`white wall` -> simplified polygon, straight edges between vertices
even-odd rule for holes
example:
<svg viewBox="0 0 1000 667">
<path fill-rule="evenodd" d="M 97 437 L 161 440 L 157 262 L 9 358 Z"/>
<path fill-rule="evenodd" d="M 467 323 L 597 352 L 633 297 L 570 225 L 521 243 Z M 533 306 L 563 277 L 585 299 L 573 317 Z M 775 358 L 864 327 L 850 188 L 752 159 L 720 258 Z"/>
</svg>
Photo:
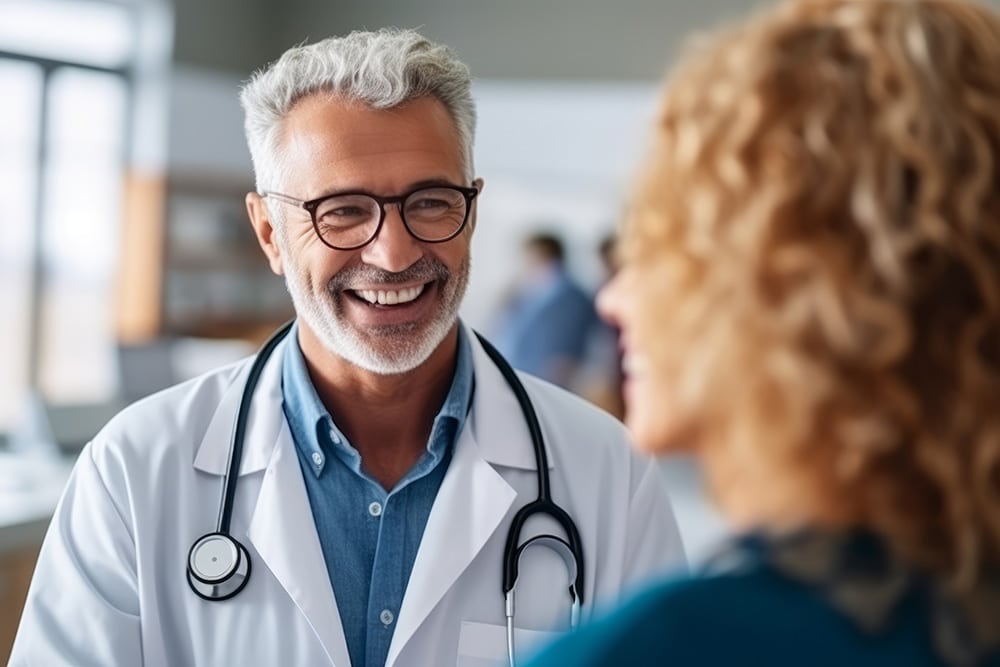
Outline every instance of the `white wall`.
<svg viewBox="0 0 1000 667">
<path fill-rule="evenodd" d="M 430 39 L 448 44 L 470 67 L 474 76 L 489 79 L 574 80 L 659 80 L 666 65 L 692 29 L 716 25 L 719 21 L 741 16 L 762 0 L 536 0 L 419 0 L 284 0 L 283 9 L 271 18 L 274 28 L 269 46 L 278 51 L 303 40 L 315 41 L 331 34 L 342 34 L 350 30 L 393 26 L 417 28 Z"/>
<path fill-rule="evenodd" d="M 463 314 L 472 325 L 485 327 L 499 294 L 518 268 L 520 238 L 540 225 L 561 233 L 567 244 L 571 269 L 590 287 L 594 287 L 601 276 L 596 249 L 602 237 L 615 225 L 652 122 L 657 85 L 637 83 L 600 83 L 479 81 L 473 90 L 480 110 L 476 146 L 477 173 L 486 180 L 473 245 L 473 274 Z"/>
<path fill-rule="evenodd" d="M 226 72 L 183 66 L 174 67 L 170 79 L 170 94 L 168 118 L 168 158 L 169 170 L 174 173 L 215 174 L 223 181 L 252 182 L 252 167 L 243 132 L 243 114 L 237 97 L 241 80 L 238 76 Z"/>
</svg>

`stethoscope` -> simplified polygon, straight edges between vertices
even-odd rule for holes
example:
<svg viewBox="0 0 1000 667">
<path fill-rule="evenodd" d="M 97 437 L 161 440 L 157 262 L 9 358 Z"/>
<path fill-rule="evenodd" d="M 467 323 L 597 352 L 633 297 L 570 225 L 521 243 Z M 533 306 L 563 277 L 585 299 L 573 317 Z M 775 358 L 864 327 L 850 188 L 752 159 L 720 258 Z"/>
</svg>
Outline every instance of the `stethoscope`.
<svg viewBox="0 0 1000 667">
<path fill-rule="evenodd" d="M 476 333 L 484 350 L 498 368 L 516 397 L 528 427 L 534 450 L 537 470 L 538 498 L 520 509 L 513 518 L 507 537 L 503 554 L 502 589 L 504 595 L 509 665 L 514 666 L 514 635 L 515 593 L 520 556 L 530 546 L 544 546 L 556 552 L 563 560 L 569 574 L 570 628 L 578 627 L 583 599 L 584 559 L 578 529 L 570 516 L 551 499 L 546 448 L 537 416 L 527 393 L 512 367 L 490 343 Z M 251 562 L 247 548 L 230 534 L 230 525 L 250 405 L 263 368 L 276 347 L 292 328 L 293 320 L 281 327 L 262 345 L 251 367 L 242 393 L 231 441 L 229 460 L 224 479 L 224 488 L 216 531 L 202 536 L 194 542 L 188 554 L 187 579 L 194 593 L 207 601 L 222 601 L 233 597 L 247 585 L 251 570 Z M 540 534 L 521 543 L 520 535 L 525 522 L 534 515 L 546 515 L 557 522 L 565 532 L 567 539 L 550 534 Z"/>
</svg>

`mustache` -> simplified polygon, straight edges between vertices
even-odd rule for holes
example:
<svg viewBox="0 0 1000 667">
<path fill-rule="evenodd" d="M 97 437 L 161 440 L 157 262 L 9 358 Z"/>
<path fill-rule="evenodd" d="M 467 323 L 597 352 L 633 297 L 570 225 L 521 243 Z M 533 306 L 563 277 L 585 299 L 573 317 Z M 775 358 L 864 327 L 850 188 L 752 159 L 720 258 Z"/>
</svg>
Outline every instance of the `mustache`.
<svg viewBox="0 0 1000 667">
<path fill-rule="evenodd" d="M 400 272 L 389 272 L 370 265 L 363 265 L 345 268 L 340 271 L 332 277 L 328 284 L 328 288 L 332 291 L 341 291 L 351 289 L 355 286 L 368 286 L 374 284 L 401 284 L 417 282 L 446 281 L 450 278 L 450 270 L 440 261 L 424 257 Z"/>
</svg>

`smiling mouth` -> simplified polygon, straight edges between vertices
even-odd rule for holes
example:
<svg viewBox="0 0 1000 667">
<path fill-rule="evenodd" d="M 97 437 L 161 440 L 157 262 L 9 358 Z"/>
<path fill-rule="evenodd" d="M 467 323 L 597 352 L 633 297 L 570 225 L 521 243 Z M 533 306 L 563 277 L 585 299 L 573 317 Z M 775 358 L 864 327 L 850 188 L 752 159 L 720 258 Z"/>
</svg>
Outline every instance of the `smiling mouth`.
<svg viewBox="0 0 1000 667">
<path fill-rule="evenodd" d="M 350 290 L 350 293 L 359 299 L 371 305 L 388 306 L 404 305 L 412 302 L 419 298 L 426 288 L 426 283 L 413 287 L 398 289 L 378 289 Z"/>
</svg>

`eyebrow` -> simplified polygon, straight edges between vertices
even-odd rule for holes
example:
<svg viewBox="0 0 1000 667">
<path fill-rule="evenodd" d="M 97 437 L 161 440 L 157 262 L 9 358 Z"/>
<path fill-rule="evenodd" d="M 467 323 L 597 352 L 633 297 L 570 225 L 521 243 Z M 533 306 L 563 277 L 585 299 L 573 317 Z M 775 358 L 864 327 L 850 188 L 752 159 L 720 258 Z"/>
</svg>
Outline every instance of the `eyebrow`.
<svg viewBox="0 0 1000 667">
<path fill-rule="evenodd" d="M 433 178 L 419 181 L 410 184 L 400 192 L 388 194 L 383 194 L 374 192 L 368 189 L 360 188 L 345 188 L 332 190 L 318 196 L 305 200 L 308 202 L 335 196 L 353 194 L 362 194 L 371 196 L 386 197 L 398 196 L 402 194 L 411 192 L 422 188 L 443 186 L 454 187 L 468 187 L 462 184 L 457 184 L 448 179 L 442 178 Z"/>
</svg>

